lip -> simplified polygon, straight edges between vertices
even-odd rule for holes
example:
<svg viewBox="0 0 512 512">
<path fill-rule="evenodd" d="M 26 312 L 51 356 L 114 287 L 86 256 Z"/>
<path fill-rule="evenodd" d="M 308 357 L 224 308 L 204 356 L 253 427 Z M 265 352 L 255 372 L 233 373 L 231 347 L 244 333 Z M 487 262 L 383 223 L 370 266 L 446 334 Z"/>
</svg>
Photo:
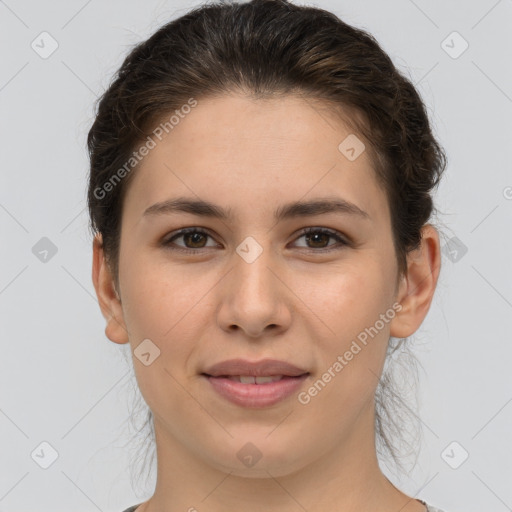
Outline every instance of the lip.
<svg viewBox="0 0 512 512">
<path fill-rule="evenodd" d="M 303 382 L 309 375 L 309 373 L 297 376 L 287 376 L 278 381 L 261 384 L 246 384 L 234 381 L 222 376 L 216 377 L 204 374 L 203 375 L 209 382 L 214 391 L 232 403 L 243 407 L 254 408 L 264 408 L 275 404 L 295 393 L 301 387 Z"/>
<path fill-rule="evenodd" d="M 223 361 L 215 364 L 204 371 L 207 376 L 217 377 L 228 376 L 264 376 L 281 375 L 291 377 L 297 377 L 309 372 L 307 370 L 300 368 L 285 361 L 273 359 L 265 359 L 258 361 L 253 361 L 239 358 Z"/>
</svg>

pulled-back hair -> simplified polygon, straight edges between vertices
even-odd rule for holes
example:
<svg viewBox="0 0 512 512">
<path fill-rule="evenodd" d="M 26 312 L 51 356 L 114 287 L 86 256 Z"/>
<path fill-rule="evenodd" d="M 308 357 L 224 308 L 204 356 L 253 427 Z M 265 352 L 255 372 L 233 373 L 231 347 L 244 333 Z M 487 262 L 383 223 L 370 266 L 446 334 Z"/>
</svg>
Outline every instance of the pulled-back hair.
<svg viewBox="0 0 512 512">
<path fill-rule="evenodd" d="M 400 73 L 372 35 L 345 23 L 332 13 L 319 8 L 293 5 L 286 0 L 254 0 L 246 3 L 220 3 L 203 5 L 166 24 L 130 51 L 104 94 L 98 99 L 96 117 L 87 138 L 90 161 L 88 203 L 92 231 L 101 234 L 105 256 L 118 288 L 118 266 L 123 199 L 138 165 L 125 166 L 133 157 L 133 153 L 153 132 L 156 126 L 187 105 L 205 98 L 240 92 L 255 98 L 277 98 L 284 95 L 298 95 L 309 101 L 319 102 L 342 119 L 365 143 L 377 179 L 386 194 L 391 215 L 392 233 L 399 275 L 406 273 L 406 255 L 421 243 L 421 229 L 433 214 L 432 190 L 437 186 L 446 165 L 446 155 L 432 134 L 425 106 L 411 81 Z M 393 390 L 391 375 L 386 369 L 377 388 L 376 397 L 376 429 L 378 445 L 388 451 L 399 465 L 395 443 L 405 423 L 401 424 L 399 410 L 389 408 L 400 400 L 401 394 Z M 387 358 L 405 343 L 394 344 L 391 338 Z M 147 423 L 152 426 L 150 410 Z"/>
</svg>

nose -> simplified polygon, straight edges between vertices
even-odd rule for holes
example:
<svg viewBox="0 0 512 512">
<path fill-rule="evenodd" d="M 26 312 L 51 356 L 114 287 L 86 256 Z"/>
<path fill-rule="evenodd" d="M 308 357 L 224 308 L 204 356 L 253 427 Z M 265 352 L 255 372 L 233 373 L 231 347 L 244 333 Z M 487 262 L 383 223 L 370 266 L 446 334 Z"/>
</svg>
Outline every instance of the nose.
<svg viewBox="0 0 512 512">
<path fill-rule="evenodd" d="M 274 335 L 281 333 L 289 327 L 291 319 L 289 300 L 291 295 L 279 274 L 283 274 L 272 257 L 270 249 L 266 248 L 254 261 L 244 258 L 235 252 L 232 269 L 224 279 L 219 292 L 220 305 L 217 311 L 217 323 L 222 329 L 230 332 L 235 331 L 241 331 L 249 338 L 257 338 L 270 333 Z"/>
</svg>

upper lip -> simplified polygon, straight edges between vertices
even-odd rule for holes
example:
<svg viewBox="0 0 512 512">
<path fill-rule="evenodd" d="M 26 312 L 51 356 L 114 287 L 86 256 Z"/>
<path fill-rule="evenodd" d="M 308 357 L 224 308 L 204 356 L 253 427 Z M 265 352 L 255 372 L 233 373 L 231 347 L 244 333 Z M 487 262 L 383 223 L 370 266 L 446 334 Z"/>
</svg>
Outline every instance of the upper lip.
<svg viewBox="0 0 512 512">
<path fill-rule="evenodd" d="M 299 376 L 309 372 L 284 361 L 272 359 L 266 359 L 258 361 L 251 361 L 243 359 L 232 359 L 217 363 L 207 369 L 204 373 L 210 376 L 218 377 L 219 376 L 273 376 L 277 375 L 290 376 Z"/>
</svg>

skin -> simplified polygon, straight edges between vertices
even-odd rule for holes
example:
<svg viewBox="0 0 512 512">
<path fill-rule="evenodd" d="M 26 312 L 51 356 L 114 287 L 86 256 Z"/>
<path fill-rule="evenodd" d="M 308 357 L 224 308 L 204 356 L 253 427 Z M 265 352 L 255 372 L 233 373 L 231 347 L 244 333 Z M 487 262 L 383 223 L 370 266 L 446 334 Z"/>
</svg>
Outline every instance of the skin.
<svg viewBox="0 0 512 512">
<path fill-rule="evenodd" d="M 143 339 L 151 339 L 161 353 L 148 367 L 133 356 L 136 379 L 143 396 L 154 415 L 158 470 L 155 494 L 136 511 L 196 510 L 211 512 L 277 510 L 281 512 L 340 510 L 347 512 L 424 512 L 424 506 L 392 485 L 379 468 L 374 439 L 374 394 L 383 368 L 389 336 L 406 337 L 414 333 L 427 315 L 440 271 L 439 233 L 429 224 L 424 227 L 421 247 L 408 255 L 408 274 L 399 278 L 387 200 L 374 175 L 367 150 L 351 162 L 337 148 L 351 131 L 337 118 L 300 97 L 264 100 L 233 94 L 202 100 L 142 161 L 127 192 L 123 209 L 120 249 L 118 294 L 103 254 L 100 234 L 93 243 L 93 282 L 106 323 L 106 337 L 118 344 L 130 343 L 133 352 Z M 269 357 L 288 361 L 311 373 L 300 390 L 307 390 L 350 346 L 353 340 L 397 302 L 403 308 L 306 406 L 298 402 L 296 394 L 270 407 L 255 410 L 234 405 L 217 394 L 199 374 L 212 364 L 235 357 L 257 360 Z M 369 219 L 347 214 L 332 213 L 274 222 L 273 211 L 285 203 L 335 195 L 355 204 L 369 215 Z M 233 209 L 234 217 L 227 221 L 184 213 L 142 216 L 149 205 L 180 196 L 206 200 Z M 210 237 L 181 237 L 174 239 L 175 246 L 198 251 L 189 255 L 160 244 L 185 226 L 208 230 Z M 263 248 L 260 257 L 248 264 L 235 250 L 250 235 Z M 336 230 L 350 243 L 341 246 L 335 238 L 319 235 L 309 241 L 300 231 L 308 226 Z M 263 454 L 253 467 L 245 467 L 236 454 L 249 441 Z"/>
</svg>

